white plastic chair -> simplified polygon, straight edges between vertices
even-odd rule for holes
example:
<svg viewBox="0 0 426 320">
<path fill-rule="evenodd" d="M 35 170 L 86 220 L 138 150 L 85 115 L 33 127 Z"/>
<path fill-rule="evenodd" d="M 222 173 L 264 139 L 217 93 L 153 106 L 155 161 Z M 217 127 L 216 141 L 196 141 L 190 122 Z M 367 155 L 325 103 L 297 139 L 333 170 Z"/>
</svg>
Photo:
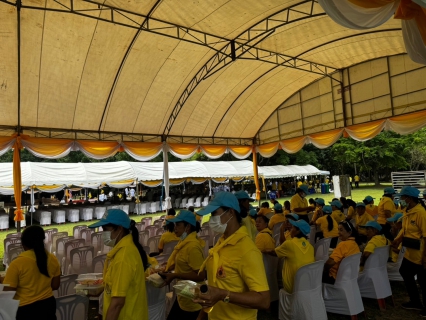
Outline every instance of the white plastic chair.
<svg viewBox="0 0 426 320">
<path fill-rule="evenodd" d="M 309 241 L 312 246 L 315 246 L 316 238 L 315 240 L 316 230 L 316 226 L 310 226 L 310 228 Z"/>
<path fill-rule="evenodd" d="M 4 250 L 3 265 L 4 263 L 7 267 L 8 266 L 10 262 L 8 260 L 8 252 L 9 246 L 15 244 L 19 244 L 21 247 L 21 238 L 15 237 L 11 237 L 9 238 L 5 238 L 4 241 Z"/>
<path fill-rule="evenodd" d="M 54 210 L 53 213 L 53 222 L 58 224 L 63 223 L 65 223 L 65 217 L 66 211 L 64 210 Z"/>
<path fill-rule="evenodd" d="M 313 319 L 318 320 L 327 319 L 327 315 L 322 294 L 322 285 L 321 283 L 324 264 L 321 260 L 298 268 L 295 278 L 293 293 L 288 293 L 283 289 L 280 290 L 280 296 L 279 319 L 293 319 L 298 320 Z"/>
<path fill-rule="evenodd" d="M 166 319 L 166 287 L 160 288 L 156 288 L 152 286 L 148 281 L 146 286 L 148 305 L 148 312 L 149 320 L 162 320 Z"/>
<path fill-rule="evenodd" d="M 45 234 L 45 238 L 44 241 L 46 250 L 50 250 L 50 248 L 52 245 L 52 235 L 57 233 L 58 231 L 58 229 L 56 228 L 52 228 L 48 229 L 44 229 Z"/>
<path fill-rule="evenodd" d="M 99 255 L 102 253 L 104 245 L 102 236 L 103 232 L 102 231 L 100 232 L 94 232 L 90 235 L 91 237 L 91 244 L 94 248 L 94 251 L 95 255 Z"/>
<path fill-rule="evenodd" d="M 87 228 L 80 230 L 80 232 L 81 238 L 85 240 L 85 244 L 87 245 L 91 245 L 91 236 L 94 232 L 94 229 L 88 228 Z"/>
<path fill-rule="evenodd" d="M 128 216 L 129 214 L 129 205 L 123 205 L 123 209 L 122 209 Z"/>
<path fill-rule="evenodd" d="M 75 238 L 72 236 L 64 236 L 66 237 L 61 237 L 56 239 L 55 244 L 55 251 L 52 252 L 56 257 L 58 259 L 60 266 L 63 258 L 65 254 L 65 243 L 69 241 L 69 240 L 73 240 Z"/>
<path fill-rule="evenodd" d="M 70 261 L 67 274 L 75 273 L 79 274 L 90 273 L 92 270 L 92 261 L 94 257 L 94 250 L 93 246 L 84 246 L 75 248 L 70 251 Z"/>
<path fill-rule="evenodd" d="M 60 297 L 56 299 L 56 314 L 57 320 L 70 320 L 79 319 L 84 320 L 88 318 L 89 298 L 85 296 L 79 295 L 70 295 L 66 296 Z"/>
<path fill-rule="evenodd" d="M 400 274 L 399 271 L 401 264 L 405 254 L 405 247 L 402 247 L 399 253 L 398 257 L 397 262 L 388 262 L 387 265 L 387 269 L 388 277 L 390 281 L 403 281 L 403 279 Z"/>
<path fill-rule="evenodd" d="M 150 236 L 149 235 L 149 231 L 145 231 L 147 230 L 139 232 L 139 243 L 143 246 L 147 246 L 148 244 L 148 240 Z"/>
<path fill-rule="evenodd" d="M 165 232 L 164 228 L 157 228 L 156 235 L 157 236 L 161 235 Z"/>
<path fill-rule="evenodd" d="M 323 238 L 316 242 L 314 246 L 315 257 L 315 261 L 317 261 L 322 260 L 324 264 L 329 258 L 329 251 L 331 240 L 333 238 Z"/>
<path fill-rule="evenodd" d="M 204 197 L 204 199 L 202 203 L 200 204 L 204 207 L 207 206 L 209 201 L 209 197 Z"/>
<path fill-rule="evenodd" d="M 75 290 L 74 288 L 76 284 L 76 279 L 78 278 L 78 274 L 71 274 L 69 275 L 64 275 L 60 277 L 60 286 L 58 289 L 53 291 L 53 294 L 55 298 L 75 294 Z"/>
<path fill-rule="evenodd" d="M 48 250 L 50 253 L 54 253 L 56 250 L 56 243 L 57 239 L 65 237 L 68 237 L 68 232 L 57 232 L 51 235 L 50 248 L 49 246 Z"/>
<path fill-rule="evenodd" d="M 16 237 L 14 238 L 18 237 L 16 238 L 21 238 L 21 232 L 16 232 L 18 233 L 10 233 L 6 235 L 6 238 L 11 238 Z"/>
<path fill-rule="evenodd" d="M 149 237 L 154 237 L 158 228 L 159 227 L 157 227 L 153 225 L 149 226 L 146 226 L 144 231 L 148 231 L 149 233 Z"/>
<path fill-rule="evenodd" d="M 135 225 L 136 229 L 137 227 L 138 232 L 143 231 L 144 231 L 145 228 L 145 224 L 142 222 L 136 222 Z"/>
<path fill-rule="evenodd" d="M 279 292 L 277 276 L 278 268 L 278 264 L 279 258 L 275 256 L 267 255 L 269 254 L 262 254 L 263 258 L 263 261 L 267 279 L 269 287 L 270 297 L 270 302 L 275 301 L 279 299 Z"/>
<path fill-rule="evenodd" d="M 163 250 L 163 254 L 171 254 L 174 249 L 174 248 L 177 244 L 179 241 L 175 240 L 177 241 L 172 241 L 165 244 Z"/>
<path fill-rule="evenodd" d="M 155 258 L 157 261 L 159 265 L 161 265 L 167 262 L 170 256 L 170 254 L 163 254 L 165 253 L 155 256 Z"/>
<path fill-rule="evenodd" d="M 66 209 L 66 216 L 68 221 L 71 222 L 78 222 L 79 220 L 79 210 L 77 209 Z"/>
<path fill-rule="evenodd" d="M 85 245 L 85 241 L 82 239 L 71 239 L 73 240 L 69 240 L 64 243 L 64 251 L 62 259 L 61 267 L 63 275 L 69 274 L 68 270 L 70 263 L 71 255 L 71 251 L 75 248 L 82 247 Z M 63 239 L 59 239 L 59 241 L 61 240 Z"/>
<path fill-rule="evenodd" d="M 141 221 L 142 222 L 144 223 L 146 229 L 146 227 L 152 225 L 152 217 L 145 217 L 147 218 L 142 218 Z"/>
<path fill-rule="evenodd" d="M 275 235 L 279 235 L 281 226 L 284 223 L 282 222 L 278 222 L 280 223 L 276 223 L 273 228 L 273 235 L 275 238 Z"/>
<path fill-rule="evenodd" d="M 335 283 L 334 285 L 327 284 L 323 284 L 323 296 L 326 309 L 328 312 L 352 316 L 354 319 L 360 313 L 364 311 L 364 308 L 357 280 L 359 268 L 361 253 L 358 253 L 347 257 L 342 260 L 339 267 Z"/>
<path fill-rule="evenodd" d="M 106 207 L 102 206 L 98 206 L 100 207 L 95 207 L 95 209 L 94 214 L 96 219 L 101 219 L 103 216 L 106 210 Z"/>
<path fill-rule="evenodd" d="M 87 227 L 87 225 L 78 225 L 73 227 L 73 235 L 75 239 L 81 239 L 81 232 L 80 234 L 81 230 L 88 228 Z"/>
<path fill-rule="evenodd" d="M 106 259 L 107 254 L 101 254 L 103 255 L 99 255 L 93 258 L 92 263 L 92 268 L 91 272 L 94 273 L 103 273 L 104 264 Z"/>
<path fill-rule="evenodd" d="M 8 265 L 6 265 L 6 270 L 8 266 L 14 259 L 16 259 L 23 251 L 24 253 L 24 248 L 20 245 L 12 248 L 10 245 L 7 255 L 8 253 Z"/>
<path fill-rule="evenodd" d="M 374 253 L 369 256 L 365 264 L 363 272 L 360 273 L 358 277 L 358 285 L 362 297 L 366 298 L 377 299 L 381 310 L 386 310 L 385 299 L 387 297 L 392 296 L 392 292 L 387 272 L 387 261 L 389 257 L 389 246 L 384 246 L 382 247 L 375 248 Z"/>
<path fill-rule="evenodd" d="M 1 215 L 0 216 L 0 228 L 1 232 L 3 230 L 8 230 L 9 228 L 9 216 L 4 214 L 3 214 Z"/>
<path fill-rule="evenodd" d="M 147 244 L 147 245 L 150 249 L 150 253 L 158 252 L 158 246 L 161 236 L 161 235 L 157 236 L 154 236 L 149 238 Z"/>
<path fill-rule="evenodd" d="M 194 207 L 198 208 L 201 207 L 201 203 L 202 197 L 197 197 L 194 203 Z"/>
</svg>

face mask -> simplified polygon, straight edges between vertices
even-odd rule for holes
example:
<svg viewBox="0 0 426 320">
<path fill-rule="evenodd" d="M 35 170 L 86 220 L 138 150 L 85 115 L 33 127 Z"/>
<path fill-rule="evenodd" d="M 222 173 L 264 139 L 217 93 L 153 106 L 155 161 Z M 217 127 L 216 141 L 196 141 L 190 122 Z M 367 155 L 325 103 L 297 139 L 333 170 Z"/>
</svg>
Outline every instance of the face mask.
<svg viewBox="0 0 426 320">
<path fill-rule="evenodd" d="M 222 215 L 226 213 L 229 210 L 227 210 L 218 216 L 212 216 L 209 221 L 209 226 L 214 232 L 223 234 L 225 231 L 227 227 L 227 223 L 233 218 L 231 217 L 226 223 L 222 224 L 220 219 Z"/>
<path fill-rule="evenodd" d="M 103 240 L 104 244 L 105 245 L 110 247 L 114 247 L 116 243 L 116 238 L 119 236 L 120 232 L 115 239 L 111 239 L 111 231 L 104 231 L 104 233 L 102 235 Z"/>
<path fill-rule="evenodd" d="M 185 239 L 187 236 L 188 235 L 187 232 L 184 232 L 180 237 L 180 238 L 182 241 L 185 240 Z"/>
<path fill-rule="evenodd" d="M 402 207 L 406 207 L 407 205 L 406 201 L 404 200 L 400 200 L 400 202 L 399 202 Z"/>
</svg>

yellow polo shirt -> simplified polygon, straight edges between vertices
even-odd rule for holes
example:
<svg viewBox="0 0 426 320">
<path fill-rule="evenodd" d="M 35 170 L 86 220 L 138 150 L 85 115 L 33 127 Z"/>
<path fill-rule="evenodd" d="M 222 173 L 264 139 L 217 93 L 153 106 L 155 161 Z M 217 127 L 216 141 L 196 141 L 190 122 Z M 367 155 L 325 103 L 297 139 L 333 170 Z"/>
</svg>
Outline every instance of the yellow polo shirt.
<svg viewBox="0 0 426 320">
<path fill-rule="evenodd" d="M 180 238 L 176 236 L 177 235 L 173 232 L 166 231 L 166 232 L 162 234 L 160 240 L 159 239 L 158 249 L 162 250 L 164 247 L 164 245 L 173 241 L 180 241 Z"/>
<path fill-rule="evenodd" d="M 201 241 L 193 241 L 197 239 L 197 236 L 196 232 L 192 232 L 182 242 L 183 243 L 187 242 L 178 252 L 176 256 L 175 263 L 175 273 L 188 273 L 199 270 L 204 261 L 203 252 L 204 248 Z M 181 296 L 177 296 L 178 301 L 179 305 L 182 310 L 192 312 L 197 311 L 201 309 L 201 305 L 193 303 L 192 300 Z"/>
<path fill-rule="evenodd" d="M 333 228 L 330 232 L 328 229 L 328 221 L 327 216 L 322 216 L 316 220 L 316 224 L 318 225 L 323 233 L 324 238 L 329 238 L 338 237 L 338 223 L 334 220 L 332 216 L 331 217 L 331 218 L 333 222 Z"/>
<path fill-rule="evenodd" d="M 265 215 L 270 213 L 274 211 L 270 208 L 260 208 L 260 209 L 257 214 L 258 215 Z"/>
<path fill-rule="evenodd" d="M 360 180 L 360 178 L 357 174 L 354 178 L 355 182 L 359 182 Z"/>
<path fill-rule="evenodd" d="M 361 235 L 366 235 L 366 228 L 359 227 L 364 225 L 369 221 L 374 221 L 374 218 L 366 212 L 364 214 L 360 216 L 358 214 L 356 217 L 356 222 L 358 233 Z"/>
<path fill-rule="evenodd" d="M 258 249 L 262 252 L 264 252 L 268 250 L 273 250 L 275 247 L 275 241 L 273 237 L 272 232 L 269 228 L 266 228 L 257 234 L 255 241 L 255 244 Z"/>
<path fill-rule="evenodd" d="M 283 213 L 275 213 L 271 218 L 268 225 L 269 229 L 273 230 L 274 226 L 278 223 L 285 222 L 286 220 L 286 219 Z"/>
<path fill-rule="evenodd" d="M 402 224 L 402 233 L 399 234 L 398 237 L 402 236 L 406 237 L 420 240 L 420 250 L 418 250 L 406 247 L 404 258 L 416 264 L 422 264 L 423 251 L 425 250 L 423 238 L 426 237 L 426 211 L 419 202 L 415 207 L 411 209 L 406 211 L 406 215 L 403 217 Z"/>
<path fill-rule="evenodd" d="M 103 312 L 105 319 L 111 302 L 111 297 L 125 297 L 125 304 L 120 313 L 119 320 L 136 319 L 148 320 L 148 309 L 146 293 L 144 267 L 139 252 L 133 242 L 132 236 L 129 234 L 122 238 L 107 255 L 107 258 L 105 262 L 103 275 L 104 277 L 104 299 Z"/>
<path fill-rule="evenodd" d="M 389 217 L 386 217 L 385 212 L 385 210 L 387 210 L 391 211 L 391 215 L 392 217 L 396 210 L 395 205 L 392 199 L 388 197 L 382 197 L 378 206 L 378 216 L 377 221 L 378 223 L 383 225 L 386 224 L 387 220 L 385 220 Z"/>
<path fill-rule="evenodd" d="M 306 198 L 307 197 L 303 198 L 298 194 L 297 193 L 291 198 L 290 203 L 291 211 L 294 212 L 294 209 L 299 208 L 308 207 L 308 202 Z M 299 216 L 302 215 L 307 215 L 308 211 L 308 209 L 302 212 L 296 212 Z"/>
<path fill-rule="evenodd" d="M 364 252 L 367 252 L 374 253 L 375 248 L 381 247 L 383 246 L 390 245 L 390 241 L 383 235 L 376 235 L 369 240 L 364 250 Z"/>
<path fill-rule="evenodd" d="M 244 225 L 245 226 L 247 230 L 246 230 L 249 236 L 252 240 L 254 243 L 257 234 L 258 232 L 255 225 L 255 221 L 248 216 L 244 218 L 242 218 L 242 225 Z"/>
<path fill-rule="evenodd" d="M 314 211 L 314 213 L 311 220 L 312 221 L 316 220 L 318 215 L 320 211 L 320 208 L 318 207 L 316 207 Z"/>
<path fill-rule="evenodd" d="M 357 214 L 353 206 L 349 206 L 347 214 L 347 218 L 351 219 L 355 218 L 355 217 Z"/>
<path fill-rule="evenodd" d="M 52 279 L 54 277 L 60 276 L 60 267 L 57 259 L 54 255 L 47 252 L 47 265 L 49 277 L 41 274 L 37 266 L 36 257 L 33 249 L 22 252 L 15 260 L 13 260 L 10 264 L 3 282 L 10 285 L 10 287 L 17 288 L 14 299 L 15 299 L 20 301 L 19 306 L 23 306 L 31 304 L 37 301 L 46 299 L 53 296 L 51 285 Z"/>
<path fill-rule="evenodd" d="M 345 216 L 342 211 L 338 210 L 333 210 L 335 211 L 332 211 L 331 215 L 335 221 L 339 223 L 340 222 L 344 220 L 345 220 Z"/>
<path fill-rule="evenodd" d="M 284 234 L 285 239 L 287 240 L 291 240 L 292 239 L 290 231 L 286 231 Z"/>
<path fill-rule="evenodd" d="M 303 266 L 307 264 L 315 262 L 314 253 L 314 249 L 312 245 L 304 238 L 294 238 L 284 242 L 278 247 L 274 250 L 279 258 L 283 257 L 285 258 L 284 265 L 282 272 L 282 277 L 283 281 L 284 289 L 287 293 L 292 293 L 293 291 L 295 277 L 298 269 Z"/>
<path fill-rule="evenodd" d="M 333 251 L 333 253 L 329 257 L 335 261 L 335 265 L 329 270 L 329 275 L 334 278 L 336 278 L 337 274 L 341 261 L 345 258 L 349 256 L 360 252 L 359 248 L 354 238 L 349 238 L 345 241 L 341 241 Z"/>
<path fill-rule="evenodd" d="M 240 293 L 252 291 L 257 292 L 269 291 L 262 255 L 248 235 L 245 226 L 241 226 L 236 232 L 242 234 L 242 238 L 236 240 L 232 239 L 218 252 L 219 258 L 217 270 L 213 268 L 214 264 L 213 259 L 207 259 L 207 273 L 209 285 L 215 286 L 222 289 Z M 257 320 L 257 310 L 245 308 L 239 306 L 232 303 L 226 303 L 219 301 L 214 306 L 209 314 L 209 320 L 239 320 L 243 319 L 252 320 Z M 219 246 L 224 240 L 222 236 L 215 246 Z M 217 273 L 216 283 L 213 283 L 213 273 Z"/>
<path fill-rule="evenodd" d="M 373 217 L 377 216 L 378 214 L 378 206 L 377 206 L 373 204 L 369 204 L 367 205 L 366 206 L 366 212 Z"/>
</svg>

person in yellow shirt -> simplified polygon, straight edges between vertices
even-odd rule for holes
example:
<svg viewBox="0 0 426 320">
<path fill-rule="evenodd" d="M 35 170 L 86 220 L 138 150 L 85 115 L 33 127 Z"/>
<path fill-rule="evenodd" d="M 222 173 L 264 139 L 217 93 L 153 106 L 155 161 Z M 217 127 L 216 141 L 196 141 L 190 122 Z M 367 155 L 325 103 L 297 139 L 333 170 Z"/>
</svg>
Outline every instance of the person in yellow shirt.
<svg viewBox="0 0 426 320">
<path fill-rule="evenodd" d="M 342 203 L 343 207 L 343 211 L 346 216 L 346 220 L 351 221 L 351 220 L 356 218 L 356 203 L 351 199 L 347 199 L 344 197 L 340 197 L 340 202 Z"/>
<path fill-rule="evenodd" d="M 290 221 L 297 221 L 299 220 L 299 216 L 297 214 L 293 213 L 287 213 L 289 214 L 285 214 L 286 221 L 281 225 L 280 230 L 280 244 L 282 244 L 285 240 L 289 240 L 291 239 L 291 235 L 290 230 L 291 232 L 292 224 L 291 225 Z"/>
<path fill-rule="evenodd" d="M 201 304 L 203 308 L 198 319 L 205 319 L 207 311 L 209 320 L 222 320 L 257 319 L 257 309 L 269 309 L 270 301 L 269 288 L 263 263 L 262 255 L 248 235 L 246 226 L 242 224 L 242 219 L 239 212 L 240 206 L 235 196 L 228 192 L 220 192 L 215 194 L 215 198 L 209 202 L 208 206 L 198 212 L 201 216 L 211 213 L 209 224 L 212 231 L 224 234 L 210 251 L 200 270 L 207 269 L 208 287 L 208 292 L 200 294 L 193 302 Z"/>
<path fill-rule="evenodd" d="M 426 277 L 425 273 L 426 261 L 426 211 L 421 200 L 419 198 L 420 191 L 413 187 L 403 187 L 399 195 L 401 200 L 406 204 L 407 209 L 402 221 L 402 231 L 392 243 L 393 248 L 398 248 L 401 243 L 406 249 L 403 260 L 399 271 L 404 281 L 410 301 L 403 303 L 402 306 L 405 309 L 421 310 L 421 316 L 426 317 L 426 294 L 422 294 L 423 305 L 421 301 L 415 278 L 416 274 L 422 293 L 426 293 Z"/>
<path fill-rule="evenodd" d="M 185 280 L 190 280 L 196 282 L 202 282 L 206 277 L 205 272 L 199 272 L 200 268 L 204 261 L 203 253 L 205 242 L 197 237 L 197 234 L 200 230 L 200 224 L 196 221 L 194 213 L 186 210 L 181 210 L 179 214 L 175 218 L 170 220 L 175 226 L 174 233 L 181 239 L 174 249 L 167 263 L 166 269 L 167 273 L 163 272 L 158 273 L 165 279 L 164 286 L 170 284 L 174 279 Z M 202 305 L 195 303 L 190 299 L 182 296 L 178 296 L 168 315 L 168 320 L 177 319 L 197 320 Z M 174 273 L 169 272 L 174 269 Z"/>
<path fill-rule="evenodd" d="M 241 190 L 235 193 L 235 194 L 240 206 L 240 215 L 242 219 L 242 223 L 246 226 L 247 230 L 248 233 L 252 240 L 255 241 L 256 234 L 257 232 L 255 227 L 252 223 L 250 217 L 248 217 L 248 214 L 250 210 L 250 203 L 255 201 L 255 200 L 249 197 L 247 193 L 243 190 Z"/>
<path fill-rule="evenodd" d="M 364 200 L 363 201 L 366 206 L 366 212 L 371 216 L 374 218 L 377 218 L 378 212 L 378 208 L 374 203 L 374 198 L 370 196 L 366 196 Z"/>
<path fill-rule="evenodd" d="M 311 225 L 313 221 L 317 219 L 323 215 L 322 210 L 322 209 L 325 205 L 325 202 L 323 198 L 318 198 L 316 199 L 315 200 L 315 205 L 316 205 L 313 216 L 312 215 Z"/>
<path fill-rule="evenodd" d="M 298 180 L 297 183 L 297 188 L 301 188 L 299 187 L 303 185 L 303 182 L 300 180 Z"/>
<path fill-rule="evenodd" d="M 395 193 L 394 188 L 390 187 L 386 187 L 384 190 L 384 194 L 378 206 L 378 215 L 377 222 L 381 225 L 382 229 L 382 234 L 390 240 L 395 240 L 390 232 L 390 225 L 386 224 L 386 219 L 392 217 L 396 210 L 393 200 Z"/>
<path fill-rule="evenodd" d="M 299 217 L 299 219 L 302 219 L 309 223 L 308 212 L 314 211 L 314 207 L 309 206 L 306 197 L 307 194 L 309 194 L 308 188 L 306 185 L 302 185 L 296 189 L 296 194 L 292 197 L 290 201 L 291 207 L 291 212 L 297 213 Z"/>
<path fill-rule="evenodd" d="M 327 261 L 324 266 L 322 282 L 330 284 L 334 284 L 341 261 L 345 258 L 349 256 L 360 252 L 358 245 L 356 241 L 358 241 L 358 233 L 354 226 L 349 222 L 344 220 L 339 223 L 338 231 L 339 229 L 339 238 L 341 241 L 336 247 L 330 257 Z"/>
<path fill-rule="evenodd" d="M 272 230 L 268 228 L 269 219 L 266 217 L 261 215 L 256 217 L 256 226 L 258 233 L 255 240 L 255 244 L 258 249 L 262 252 L 265 252 L 269 250 L 273 250 L 275 247 L 275 241 L 272 234 Z"/>
<path fill-rule="evenodd" d="M 273 212 L 273 210 L 269 208 L 269 203 L 267 202 L 263 202 L 261 205 L 261 207 L 257 214 L 258 215 L 265 215 L 269 214 Z"/>
<path fill-rule="evenodd" d="M 402 229 L 402 221 L 404 214 L 401 212 L 396 212 L 393 217 L 387 219 L 387 222 L 391 224 L 391 232 L 395 239 L 396 238 L 398 237 Z M 401 250 L 402 246 L 401 244 L 396 248 L 391 247 L 391 251 L 390 256 L 392 262 L 397 262 L 400 250 Z"/>
<path fill-rule="evenodd" d="M 354 177 L 355 185 L 356 188 L 359 188 L 360 177 L 356 174 Z"/>
<path fill-rule="evenodd" d="M 104 294 L 103 315 L 109 320 L 141 319 L 148 320 L 148 309 L 145 282 L 145 271 L 148 267 L 148 261 L 146 253 L 139 242 L 139 234 L 134 222 L 123 210 L 117 209 L 109 209 L 105 213 L 101 220 L 96 223 L 88 226 L 92 228 L 102 227 L 104 231 L 104 245 L 113 247 L 107 255 L 103 272 Z"/>
<path fill-rule="evenodd" d="M 283 212 L 283 208 L 281 204 L 277 203 L 274 206 L 274 210 L 275 214 L 273 215 L 269 221 L 269 222 L 268 226 L 271 231 L 273 231 L 274 226 L 278 223 L 284 222 L 286 219 Z"/>
<path fill-rule="evenodd" d="M 367 232 L 365 228 L 361 228 L 359 227 L 365 225 L 370 221 L 374 221 L 373 217 L 370 215 L 366 213 L 366 207 L 364 203 L 360 202 L 356 204 L 356 213 L 357 211 L 356 219 L 356 224 L 359 235 L 360 242 L 363 243 L 367 243 Z"/>
<path fill-rule="evenodd" d="M 179 241 L 180 239 L 181 238 L 177 237 L 174 231 L 175 226 L 173 222 L 170 222 L 171 219 L 175 218 L 175 216 L 166 216 L 165 220 L 165 224 L 164 227 L 165 231 L 161 236 L 159 241 L 158 248 L 160 254 L 163 252 L 164 246 L 168 243 L 175 241 Z"/>
<path fill-rule="evenodd" d="M 192 212 L 195 216 L 196 217 L 196 221 L 200 223 L 201 225 L 202 221 L 202 216 L 198 215 L 196 211 L 195 213 L 195 208 L 193 206 L 189 206 L 188 209 L 188 211 Z"/>
<path fill-rule="evenodd" d="M 331 238 L 330 248 L 335 248 L 337 244 L 338 238 L 338 224 L 331 215 L 332 214 L 332 210 L 331 206 L 324 206 L 322 209 L 324 216 L 319 217 L 311 222 L 311 224 L 318 225 L 321 231 L 316 234 L 316 238 Z"/>
<path fill-rule="evenodd" d="M 269 254 L 278 256 L 280 258 L 285 258 L 284 267 L 283 265 L 282 275 L 284 290 L 288 293 L 293 293 L 295 277 L 299 268 L 305 265 L 315 262 L 313 246 L 306 240 L 306 236 L 310 233 L 310 225 L 303 220 L 296 221 L 290 220 L 292 225 L 291 234 L 291 239 L 285 241 L 278 247 L 273 250 L 268 251 Z"/>
<path fill-rule="evenodd" d="M 56 319 L 56 301 L 51 290 L 57 290 L 60 285 L 60 267 L 57 258 L 45 250 L 44 246 L 45 232 L 40 226 L 29 226 L 23 232 L 21 237 L 22 245 L 25 251 L 20 254 L 16 259 L 11 262 L 5 276 L 3 283 L 9 286 L 4 287 L 4 291 L 16 291 L 14 299 L 19 300 L 19 305 L 16 317 L 17 320 L 38 319 L 42 319 L 51 320 Z"/>
<path fill-rule="evenodd" d="M 339 223 L 340 222 L 344 220 L 346 218 L 343 212 L 343 204 L 338 200 L 334 200 L 331 202 L 328 203 L 331 205 L 333 211 L 331 215 L 335 221 Z"/>
<path fill-rule="evenodd" d="M 366 246 L 361 257 L 360 266 L 363 267 L 366 261 L 370 255 L 374 253 L 375 249 L 376 248 L 392 244 L 385 236 L 380 234 L 382 229 L 380 225 L 375 221 L 369 221 L 364 225 L 359 226 L 366 229 L 366 232 L 368 241 Z"/>
<path fill-rule="evenodd" d="M 291 213 L 291 208 L 290 201 L 286 200 L 284 203 L 284 209 L 283 214 L 285 215 Z"/>
</svg>

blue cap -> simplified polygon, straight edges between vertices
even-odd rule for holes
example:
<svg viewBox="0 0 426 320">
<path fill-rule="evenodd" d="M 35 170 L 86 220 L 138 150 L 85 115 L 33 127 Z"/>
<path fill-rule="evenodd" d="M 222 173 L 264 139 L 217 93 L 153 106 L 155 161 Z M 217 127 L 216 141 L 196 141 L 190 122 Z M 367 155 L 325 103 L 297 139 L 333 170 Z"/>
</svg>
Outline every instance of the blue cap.
<svg viewBox="0 0 426 320">
<path fill-rule="evenodd" d="M 370 196 L 366 196 L 364 200 L 365 201 L 369 203 L 375 199 L 376 198 L 374 198 Z"/>
<path fill-rule="evenodd" d="M 249 211 L 249 215 L 253 217 L 257 215 L 257 210 L 253 208 L 254 209 L 252 209 Z"/>
<path fill-rule="evenodd" d="M 181 210 L 179 214 L 174 218 L 173 219 L 169 219 L 168 222 L 174 222 L 172 223 L 182 222 L 186 222 L 194 226 L 196 226 L 196 218 L 194 213 L 187 210 Z"/>
<path fill-rule="evenodd" d="M 280 203 L 276 203 L 274 206 L 274 210 L 276 211 L 279 210 L 277 211 L 282 211 L 283 209 L 282 205 Z"/>
<path fill-rule="evenodd" d="M 399 194 L 396 195 L 401 196 L 408 196 L 412 197 L 417 198 L 419 197 L 420 191 L 416 188 L 409 186 L 404 186 L 401 190 Z"/>
<path fill-rule="evenodd" d="M 325 205 L 322 209 L 323 212 L 326 213 L 331 214 L 332 212 L 332 207 L 328 205 Z"/>
<path fill-rule="evenodd" d="M 340 209 L 343 206 L 341 202 L 337 200 L 335 200 L 331 202 L 328 203 L 332 206 L 335 206 Z"/>
<path fill-rule="evenodd" d="M 394 194 L 396 193 L 394 188 L 392 187 L 386 187 L 384 190 L 384 194 Z"/>
<path fill-rule="evenodd" d="M 242 190 L 241 190 L 237 192 L 233 195 L 239 200 L 249 199 L 248 200 L 250 201 L 248 202 L 252 202 L 256 201 L 252 198 L 250 198 L 246 192 Z"/>
<path fill-rule="evenodd" d="M 316 203 L 323 206 L 325 205 L 325 200 L 323 198 L 319 198 L 315 200 Z"/>
<path fill-rule="evenodd" d="M 299 216 L 295 213 L 289 213 L 285 215 L 285 217 L 290 218 L 296 221 L 299 220 Z"/>
<path fill-rule="evenodd" d="M 393 217 L 386 219 L 388 222 L 397 222 L 402 216 L 403 218 L 403 213 L 399 212 L 397 213 L 395 213 Z"/>
<path fill-rule="evenodd" d="M 305 221 L 304 220 L 300 220 L 296 221 L 290 220 L 290 223 L 294 226 L 298 228 L 305 236 L 309 234 L 310 234 L 310 228 L 309 224 Z"/>
<path fill-rule="evenodd" d="M 94 228 L 110 224 L 121 226 L 126 229 L 129 229 L 131 221 L 128 215 L 123 210 L 117 209 L 108 209 L 104 214 L 100 221 L 88 226 L 90 228 Z"/>
<path fill-rule="evenodd" d="M 394 203 L 397 207 L 399 204 L 399 200 L 398 199 L 394 199 Z"/>
<path fill-rule="evenodd" d="M 198 211 L 198 215 L 202 216 L 210 213 L 216 210 L 220 207 L 226 207 L 231 208 L 238 212 L 239 214 L 240 210 L 240 207 L 237 199 L 232 193 L 228 192 L 218 192 L 220 193 L 216 193 L 214 199 L 210 201 L 208 205 L 205 208 Z"/>
<path fill-rule="evenodd" d="M 366 203 L 361 202 L 357 202 L 359 203 L 356 203 L 356 207 L 364 207 L 364 209 L 366 205 L 364 204 Z"/>
<path fill-rule="evenodd" d="M 297 188 L 300 189 L 306 194 L 309 194 L 308 186 L 304 185 L 302 185 Z"/>
<path fill-rule="evenodd" d="M 369 221 L 364 225 L 359 227 L 371 227 L 377 229 L 379 231 L 381 231 L 382 228 L 378 222 L 374 221 Z"/>
</svg>

